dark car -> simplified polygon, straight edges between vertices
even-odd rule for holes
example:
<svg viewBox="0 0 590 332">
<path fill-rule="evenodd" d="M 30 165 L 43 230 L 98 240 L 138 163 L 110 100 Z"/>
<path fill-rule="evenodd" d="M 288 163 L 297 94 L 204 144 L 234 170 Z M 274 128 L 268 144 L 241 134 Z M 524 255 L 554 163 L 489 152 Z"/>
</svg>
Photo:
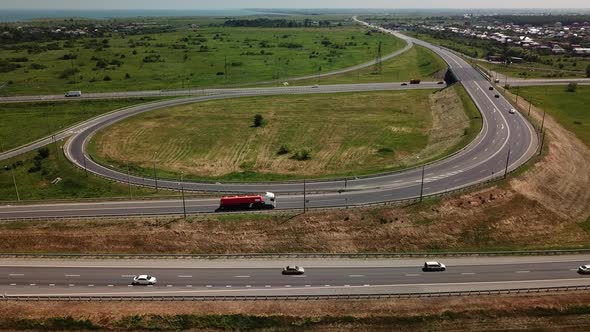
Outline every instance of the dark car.
<svg viewBox="0 0 590 332">
<path fill-rule="evenodd" d="M 304 269 L 303 267 L 295 266 L 288 266 L 284 268 L 282 272 L 283 275 L 300 275 L 304 274 Z"/>
<path fill-rule="evenodd" d="M 494 94 L 496 95 L 493 97 L 498 98 L 500 97 L 499 94 Z"/>
<path fill-rule="evenodd" d="M 405 83 L 402 83 L 401 86 L 406 86 L 409 84 Z"/>
<path fill-rule="evenodd" d="M 441 85 L 445 83 L 443 81 L 439 81 L 437 84 Z"/>
<path fill-rule="evenodd" d="M 490 86 L 489 89 L 490 91 L 493 90 L 493 87 Z"/>
</svg>

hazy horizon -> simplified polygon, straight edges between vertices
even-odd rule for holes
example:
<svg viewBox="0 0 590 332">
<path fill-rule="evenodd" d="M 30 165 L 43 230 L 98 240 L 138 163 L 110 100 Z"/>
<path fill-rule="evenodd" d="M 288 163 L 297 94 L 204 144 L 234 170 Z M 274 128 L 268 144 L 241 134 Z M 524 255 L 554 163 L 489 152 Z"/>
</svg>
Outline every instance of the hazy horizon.
<svg viewBox="0 0 590 332">
<path fill-rule="evenodd" d="M 242 1 L 230 0 L 218 0 L 214 2 L 202 0 L 171 0 L 164 3 L 159 0 L 103 0 L 98 7 L 96 3 L 76 0 L 51 0 L 51 6 L 47 6 L 48 0 L 3 0 L 0 4 L 0 8 L 6 10 L 153 10 L 215 10 L 238 9 L 367 9 L 499 9 L 589 9 L 590 5 L 587 0 L 566 0 L 558 2 L 545 0 L 523 0 L 519 1 L 507 0 L 484 1 L 476 2 L 469 0 L 449 0 L 442 2 L 438 0 L 425 0 L 421 1 L 407 0 L 366 0 L 362 1 L 352 0 L 298 0 L 297 7 L 293 7 L 293 2 L 287 1 L 259 0 L 246 0 Z"/>
</svg>

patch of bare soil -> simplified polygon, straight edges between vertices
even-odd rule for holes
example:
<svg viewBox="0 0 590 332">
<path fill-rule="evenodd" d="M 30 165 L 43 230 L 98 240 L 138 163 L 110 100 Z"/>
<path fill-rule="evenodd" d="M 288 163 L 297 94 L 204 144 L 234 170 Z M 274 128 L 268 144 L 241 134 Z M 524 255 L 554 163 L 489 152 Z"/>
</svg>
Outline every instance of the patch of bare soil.
<svg viewBox="0 0 590 332">
<path fill-rule="evenodd" d="M 590 293 L 570 293 L 553 295 L 469 297 L 453 298 L 379 300 L 323 301 L 295 302 L 291 301 L 255 302 L 250 301 L 228 302 L 158 302 L 120 303 L 72 302 L 0 302 L 0 323 L 9 321 L 14 318 L 36 320 L 58 317 L 70 316 L 76 319 L 87 319 L 101 327 L 112 328 L 114 322 L 131 317 L 143 317 L 153 315 L 159 317 L 168 317 L 172 323 L 173 317 L 179 315 L 205 316 L 210 315 L 249 315 L 259 317 L 279 317 L 320 322 L 328 316 L 327 323 L 321 323 L 313 329 L 324 330 L 331 328 L 349 330 L 370 330 L 395 326 L 407 331 L 417 327 L 426 327 L 430 329 L 460 331 L 467 330 L 540 329 L 582 326 L 587 323 L 590 299 Z"/>
</svg>

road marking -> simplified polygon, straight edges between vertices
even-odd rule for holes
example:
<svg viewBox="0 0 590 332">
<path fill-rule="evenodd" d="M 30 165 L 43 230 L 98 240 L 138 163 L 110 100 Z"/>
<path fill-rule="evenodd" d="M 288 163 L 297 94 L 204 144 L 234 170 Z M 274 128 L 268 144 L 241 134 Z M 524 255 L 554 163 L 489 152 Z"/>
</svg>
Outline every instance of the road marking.
<svg viewBox="0 0 590 332">
<path fill-rule="evenodd" d="M 410 277 L 414 276 L 418 276 L 421 274 L 405 274 L 405 276 Z"/>
<path fill-rule="evenodd" d="M 211 288 L 214 286 L 210 285 L 206 285 L 206 288 Z"/>
<path fill-rule="evenodd" d="M 193 287 L 193 285 L 186 285 L 187 288 L 189 288 Z"/>
<path fill-rule="evenodd" d="M 165 287 L 173 287 L 173 285 L 168 285 Z"/>
<path fill-rule="evenodd" d="M 11 283 L 10 286 L 16 286 L 16 283 Z"/>
<path fill-rule="evenodd" d="M 114 287 L 112 286 L 114 285 L 111 284 L 107 285 L 107 287 Z"/>
<path fill-rule="evenodd" d="M 33 283 L 31 284 L 29 285 L 31 286 L 35 286 L 37 285 Z"/>
<path fill-rule="evenodd" d="M 233 286 L 231 285 L 226 285 L 226 288 L 231 288 Z"/>
<path fill-rule="evenodd" d="M 129 287 L 133 287 L 133 285 L 126 285 Z"/>
<path fill-rule="evenodd" d="M 121 277 L 126 278 L 132 278 L 136 276 L 134 275 L 121 275 Z"/>
<path fill-rule="evenodd" d="M 80 277 L 80 275 L 68 274 L 70 275 L 66 274 L 65 277 Z"/>
<path fill-rule="evenodd" d="M 286 285 L 283 287 L 289 288 L 292 286 L 290 285 Z"/>
<path fill-rule="evenodd" d="M 76 286 L 74 285 L 76 284 L 70 284 L 67 286 L 72 287 Z"/>
<path fill-rule="evenodd" d="M 94 287 L 94 284 L 89 284 L 88 287 Z"/>
<path fill-rule="evenodd" d="M 332 287 L 329 285 L 324 285 L 324 287 Z"/>
<path fill-rule="evenodd" d="M 305 285 L 305 287 L 311 287 L 311 285 Z"/>
<path fill-rule="evenodd" d="M 346 284 L 345 283 L 344 287 L 350 287 L 350 285 Z"/>
<path fill-rule="evenodd" d="M 461 275 L 474 275 L 477 273 L 469 272 L 463 272 L 465 273 L 461 273 Z"/>
<path fill-rule="evenodd" d="M 370 287 L 370 284 L 364 284 L 363 287 Z"/>
<path fill-rule="evenodd" d="M 531 271 L 516 271 L 516 273 L 528 273 Z"/>
<path fill-rule="evenodd" d="M 358 277 L 365 277 L 365 275 L 349 275 L 349 277 L 353 278 Z"/>
<path fill-rule="evenodd" d="M 265 288 L 270 288 L 272 286 L 270 285 L 265 285 Z"/>
<path fill-rule="evenodd" d="M 9 276 L 24 276 L 24 274 L 9 274 Z"/>
<path fill-rule="evenodd" d="M 49 284 L 50 288 L 51 287 L 55 286 L 55 284 Z"/>
<path fill-rule="evenodd" d="M 178 275 L 179 278 L 192 278 L 192 275 Z"/>
<path fill-rule="evenodd" d="M 244 286 L 247 288 L 251 288 L 253 286 L 249 285 Z"/>
<path fill-rule="evenodd" d="M 235 278 L 250 278 L 250 276 L 245 275 L 241 275 L 239 276 L 235 276 Z"/>
</svg>

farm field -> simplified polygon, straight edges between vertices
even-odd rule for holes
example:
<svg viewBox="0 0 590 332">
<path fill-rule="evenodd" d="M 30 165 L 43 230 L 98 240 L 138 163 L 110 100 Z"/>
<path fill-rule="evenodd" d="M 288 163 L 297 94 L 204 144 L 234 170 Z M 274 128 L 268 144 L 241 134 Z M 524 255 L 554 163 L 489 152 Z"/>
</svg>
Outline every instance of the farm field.
<svg viewBox="0 0 590 332">
<path fill-rule="evenodd" d="M 128 35 L 113 33 L 111 37 L 99 38 L 85 38 L 43 43 L 24 43 L 0 47 L 0 68 L 2 75 L 0 82 L 0 95 L 23 95 L 58 94 L 70 90 L 81 90 L 85 92 L 174 89 L 192 87 L 219 86 L 274 80 L 341 69 L 369 61 L 375 58 L 379 42 L 382 46 L 382 54 L 387 54 L 404 47 L 404 42 L 397 38 L 379 33 L 368 34 L 366 29 L 357 25 L 326 28 L 253 28 L 207 27 L 194 30 L 186 29 L 173 32 L 138 35 Z"/>
<path fill-rule="evenodd" d="M 81 121 L 124 107 L 162 99 L 164 98 L 136 98 L 132 99 L 90 100 L 81 100 L 62 102 L 40 102 L 0 104 L 0 116 L 2 120 L 0 124 L 0 152 L 12 149 L 52 134 Z"/>
<path fill-rule="evenodd" d="M 431 51 L 423 47 L 416 45 L 409 50 L 398 56 L 383 62 L 381 73 L 376 73 L 374 66 L 369 67 L 355 71 L 321 78 L 322 79 L 311 79 L 291 82 L 296 85 L 327 84 L 377 83 L 380 82 L 406 82 L 412 79 L 433 80 L 443 80 L 447 65 L 443 60 Z"/>
<path fill-rule="evenodd" d="M 280 96 L 248 98 L 206 102 L 154 111 L 125 120 L 101 131 L 89 144 L 89 150 L 95 160 L 139 174 L 151 174 L 154 161 L 161 177 L 177 178 L 181 172 L 193 179 L 248 181 L 312 178 L 357 175 L 397 169 L 439 157 L 467 143 L 466 137 L 478 132 L 479 114 L 472 106 L 465 113 L 467 99 L 459 85 L 441 92 L 424 90 L 297 96 Z M 253 127 L 253 118 L 258 112 L 264 119 L 262 127 Z"/>
</svg>

